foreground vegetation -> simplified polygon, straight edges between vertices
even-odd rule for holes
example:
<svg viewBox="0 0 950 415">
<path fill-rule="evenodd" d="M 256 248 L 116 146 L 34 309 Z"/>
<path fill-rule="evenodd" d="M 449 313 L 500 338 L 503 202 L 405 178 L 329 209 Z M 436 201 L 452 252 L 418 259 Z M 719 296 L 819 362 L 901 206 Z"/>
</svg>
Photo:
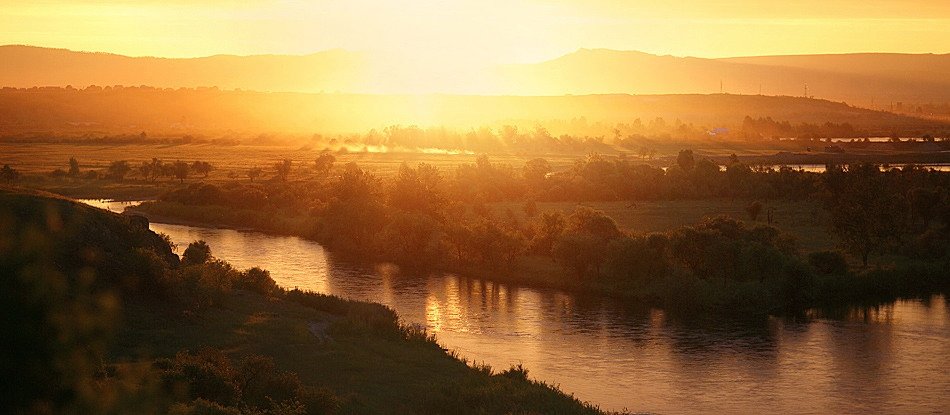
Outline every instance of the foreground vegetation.
<svg viewBox="0 0 950 415">
<path fill-rule="evenodd" d="M 422 329 L 400 325 L 394 312 L 380 305 L 349 301 L 326 295 L 279 289 L 264 269 L 239 270 L 213 257 L 209 246 L 199 241 L 188 246 L 180 261 L 164 238 L 148 230 L 148 223 L 139 217 L 116 215 L 48 195 L 0 188 L 0 296 L 9 311 L 3 318 L 5 356 L 18 356 L 3 362 L 4 373 L 17 373 L 17 380 L 0 386 L 0 398 L 11 413 L 165 413 L 194 414 L 441 413 L 599 413 L 551 387 L 528 379 L 526 370 L 518 366 L 498 373 L 485 366 L 472 366 L 441 349 Z"/>
</svg>

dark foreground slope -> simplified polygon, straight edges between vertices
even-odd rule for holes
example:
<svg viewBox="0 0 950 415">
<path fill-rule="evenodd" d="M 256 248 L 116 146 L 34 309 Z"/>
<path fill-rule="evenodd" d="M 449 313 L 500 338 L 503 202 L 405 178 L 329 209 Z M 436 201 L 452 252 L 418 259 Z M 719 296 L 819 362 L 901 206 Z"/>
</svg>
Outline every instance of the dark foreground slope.
<svg viewBox="0 0 950 415">
<path fill-rule="evenodd" d="M 265 270 L 237 271 L 225 263 L 193 252 L 179 261 L 166 242 L 135 218 L 117 215 L 44 194 L 0 188 L 0 298 L 6 310 L 3 314 L 2 371 L 18 378 L 0 386 L 0 404 L 14 413 L 214 413 L 226 414 L 405 413 L 599 413 L 546 385 L 528 380 L 520 367 L 496 373 L 485 367 L 474 368 L 440 348 L 424 331 L 399 325 L 397 316 L 384 306 L 277 288 Z"/>
</svg>

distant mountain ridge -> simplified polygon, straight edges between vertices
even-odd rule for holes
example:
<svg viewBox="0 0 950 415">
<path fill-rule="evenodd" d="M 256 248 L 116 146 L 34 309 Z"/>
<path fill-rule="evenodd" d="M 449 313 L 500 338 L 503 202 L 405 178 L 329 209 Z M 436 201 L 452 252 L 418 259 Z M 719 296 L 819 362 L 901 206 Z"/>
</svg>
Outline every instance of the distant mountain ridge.
<svg viewBox="0 0 950 415">
<path fill-rule="evenodd" d="M 120 55 L 14 45 L 0 47 L 0 86 L 28 87 L 32 86 L 143 85 L 172 88 L 201 86 L 281 92 L 407 93 L 431 83 L 438 89 L 430 92 L 453 94 L 529 95 L 600 94 L 695 94 L 724 93 L 758 95 L 809 96 L 878 109 L 886 109 L 899 102 L 909 105 L 950 103 L 950 54 L 902 54 L 880 53 L 744 57 L 716 59 L 651 55 L 643 52 L 602 49 L 582 49 L 549 61 L 532 64 L 502 65 L 483 70 L 474 68 L 468 73 L 447 73 L 448 81 L 441 84 L 414 73 L 411 68 L 399 68 L 400 62 L 342 50 L 332 50 L 306 55 L 260 55 L 244 56 L 222 55 L 198 58 L 129 57 Z"/>
<path fill-rule="evenodd" d="M 921 103 L 944 103 L 950 101 L 950 55 L 872 54 L 782 56 L 715 59 L 650 55 L 646 53 L 600 49 L 582 49 L 573 53 L 538 64 L 510 65 L 501 69 L 508 88 L 517 90 L 519 94 L 535 94 L 559 85 L 564 93 L 581 94 L 619 92 L 635 94 L 728 93 L 798 96 L 810 96 L 875 108 L 884 108 L 892 102 Z"/>
<path fill-rule="evenodd" d="M 277 55 L 255 55 L 247 56 L 223 55 L 195 58 L 132 57 L 100 52 L 77 52 L 64 49 L 54 49 L 26 46 L 0 46 L 0 85 L 21 87 L 36 86 L 65 86 L 112 85 L 170 87 L 218 87 L 224 89 L 245 89 L 267 91 L 345 91 L 360 87 L 361 74 L 366 62 L 362 55 L 341 50 L 332 50 L 299 56 Z M 260 77 L 261 72 L 275 74 L 271 77 Z"/>
</svg>

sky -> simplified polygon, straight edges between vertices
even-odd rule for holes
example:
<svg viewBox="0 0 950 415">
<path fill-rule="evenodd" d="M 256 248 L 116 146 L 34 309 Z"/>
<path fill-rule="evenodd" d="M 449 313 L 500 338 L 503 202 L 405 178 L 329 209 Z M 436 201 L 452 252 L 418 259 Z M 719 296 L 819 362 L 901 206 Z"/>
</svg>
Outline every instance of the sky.
<svg viewBox="0 0 950 415">
<path fill-rule="evenodd" d="M 551 59 L 580 48 L 602 48 L 642 51 L 662 55 L 716 57 L 793 54 L 869 52 L 950 53 L 950 0 L 764 0 L 760 1 L 704 0 L 628 1 L 612 0 L 468 0 L 446 1 L 429 0 L 401 1 L 332 0 L 321 1 L 263 0 L 230 1 L 224 0 L 0 0 L 0 44 L 19 44 L 116 53 L 133 56 L 190 57 L 224 54 L 305 54 L 332 48 L 463 65 L 475 63 L 527 63 Z"/>
</svg>

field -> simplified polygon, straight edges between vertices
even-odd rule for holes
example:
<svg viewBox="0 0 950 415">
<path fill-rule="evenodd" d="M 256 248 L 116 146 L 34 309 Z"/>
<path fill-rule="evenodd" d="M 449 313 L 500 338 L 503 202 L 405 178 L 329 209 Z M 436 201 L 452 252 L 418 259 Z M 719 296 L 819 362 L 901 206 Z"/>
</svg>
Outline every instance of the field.
<svg viewBox="0 0 950 415">
<path fill-rule="evenodd" d="M 592 202 L 536 203 L 539 211 L 558 211 L 568 214 L 577 207 L 585 206 L 600 210 L 615 220 L 620 228 L 637 233 L 664 232 L 683 226 L 695 224 L 707 217 L 723 215 L 744 221 L 750 226 L 767 224 L 767 212 L 772 209 L 773 220 L 771 225 L 795 237 L 801 250 L 805 252 L 834 249 L 836 241 L 827 224 L 827 214 L 818 203 L 810 201 L 789 201 L 785 200 L 763 201 L 763 210 L 757 222 L 751 222 L 745 209 L 751 201 L 739 199 L 704 199 L 699 200 Z M 521 203 L 502 203 L 495 205 L 495 213 L 503 213 L 509 209 L 517 215 L 524 217 Z"/>
<path fill-rule="evenodd" d="M 151 183 L 145 183 L 134 169 L 124 182 L 74 180 L 46 176 L 54 169 L 67 169 L 69 157 L 76 157 L 83 171 L 91 169 L 104 170 L 111 161 L 128 160 L 133 167 L 154 157 L 167 161 L 208 161 L 216 167 L 207 178 L 197 177 L 186 179 L 185 183 L 198 181 L 221 183 L 236 180 L 250 180 L 244 175 L 249 168 L 258 166 L 264 169 L 264 181 L 272 175 L 272 164 L 286 157 L 295 161 L 295 167 L 291 177 L 303 179 L 315 174 L 311 168 L 313 161 L 322 150 L 306 147 L 268 146 L 168 145 L 123 145 L 23 144 L 0 143 L 1 163 L 10 163 L 26 176 L 23 184 L 74 197 L 86 198 L 151 199 L 179 185 L 177 180 L 163 178 Z M 537 203 L 539 211 L 556 210 L 568 213 L 580 204 L 601 210 L 616 220 L 620 227 L 635 232 L 660 232 L 699 222 L 705 217 L 724 215 L 747 221 L 746 208 L 751 201 L 740 199 L 704 199 L 699 200 L 592 202 Z M 827 227 L 826 212 L 814 201 L 763 200 L 764 207 L 759 222 L 766 223 L 769 208 L 773 210 L 773 225 L 793 235 L 804 252 L 833 249 L 835 242 Z M 459 164 L 474 162 L 475 155 L 469 154 L 370 153 L 336 153 L 337 165 L 353 162 L 381 177 L 391 176 L 403 162 L 413 165 L 424 162 L 434 165 L 446 175 L 451 175 Z M 554 170 L 569 169 L 577 155 L 505 155 L 491 155 L 492 161 L 510 164 L 518 168 L 531 158 L 542 157 L 548 159 Z M 514 202 L 495 204 L 496 212 L 502 214 L 507 209 L 523 217 L 522 205 Z"/>
<path fill-rule="evenodd" d="M 244 174 L 248 168 L 261 167 L 265 172 L 263 178 L 268 178 L 275 162 L 289 158 L 295 162 L 295 171 L 292 175 L 302 178 L 307 175 L 316 157 L 323 151 L 323 147 L 301 146 L 267 146 L 245 145 L 226 146 L 206 144 L 166 145 L 91 145 L 69 144 L 24 144 L 0 142 L 0 163 L 9 164 L 26 174 L 46 174 L 57 168 L 66 170 L 70 156 L 79 160 L 81 170 L 106 168 L 113 160 L 128 160 L 133 167 L 157 157 L 165 162 L 202 160 L 212 163 L 215 167 L 208 180 L 227 180 L 229 172 L 245 178 Z M 336 152 L 337 164 L 355 162 L 381 176 L 387 176 L 395 172 L 403 162 L 413 165 L 423 162 L 435 165 L 444 171 L 453 170 L 459 164 L 475 162 L 475 153 L 357 152 L 346 153 Z M 492 161 L 512 164 L 519 167 L 533 157 L 544 157 L 556 168 L 567 168 L 578 155 L 553 155 L 545 154 L 529 155 L 491 154 Z M 137 171 L 127 177 L 137 179 Z M 307 169 L 299 169 L 306 164 Z"/>
</svg>

